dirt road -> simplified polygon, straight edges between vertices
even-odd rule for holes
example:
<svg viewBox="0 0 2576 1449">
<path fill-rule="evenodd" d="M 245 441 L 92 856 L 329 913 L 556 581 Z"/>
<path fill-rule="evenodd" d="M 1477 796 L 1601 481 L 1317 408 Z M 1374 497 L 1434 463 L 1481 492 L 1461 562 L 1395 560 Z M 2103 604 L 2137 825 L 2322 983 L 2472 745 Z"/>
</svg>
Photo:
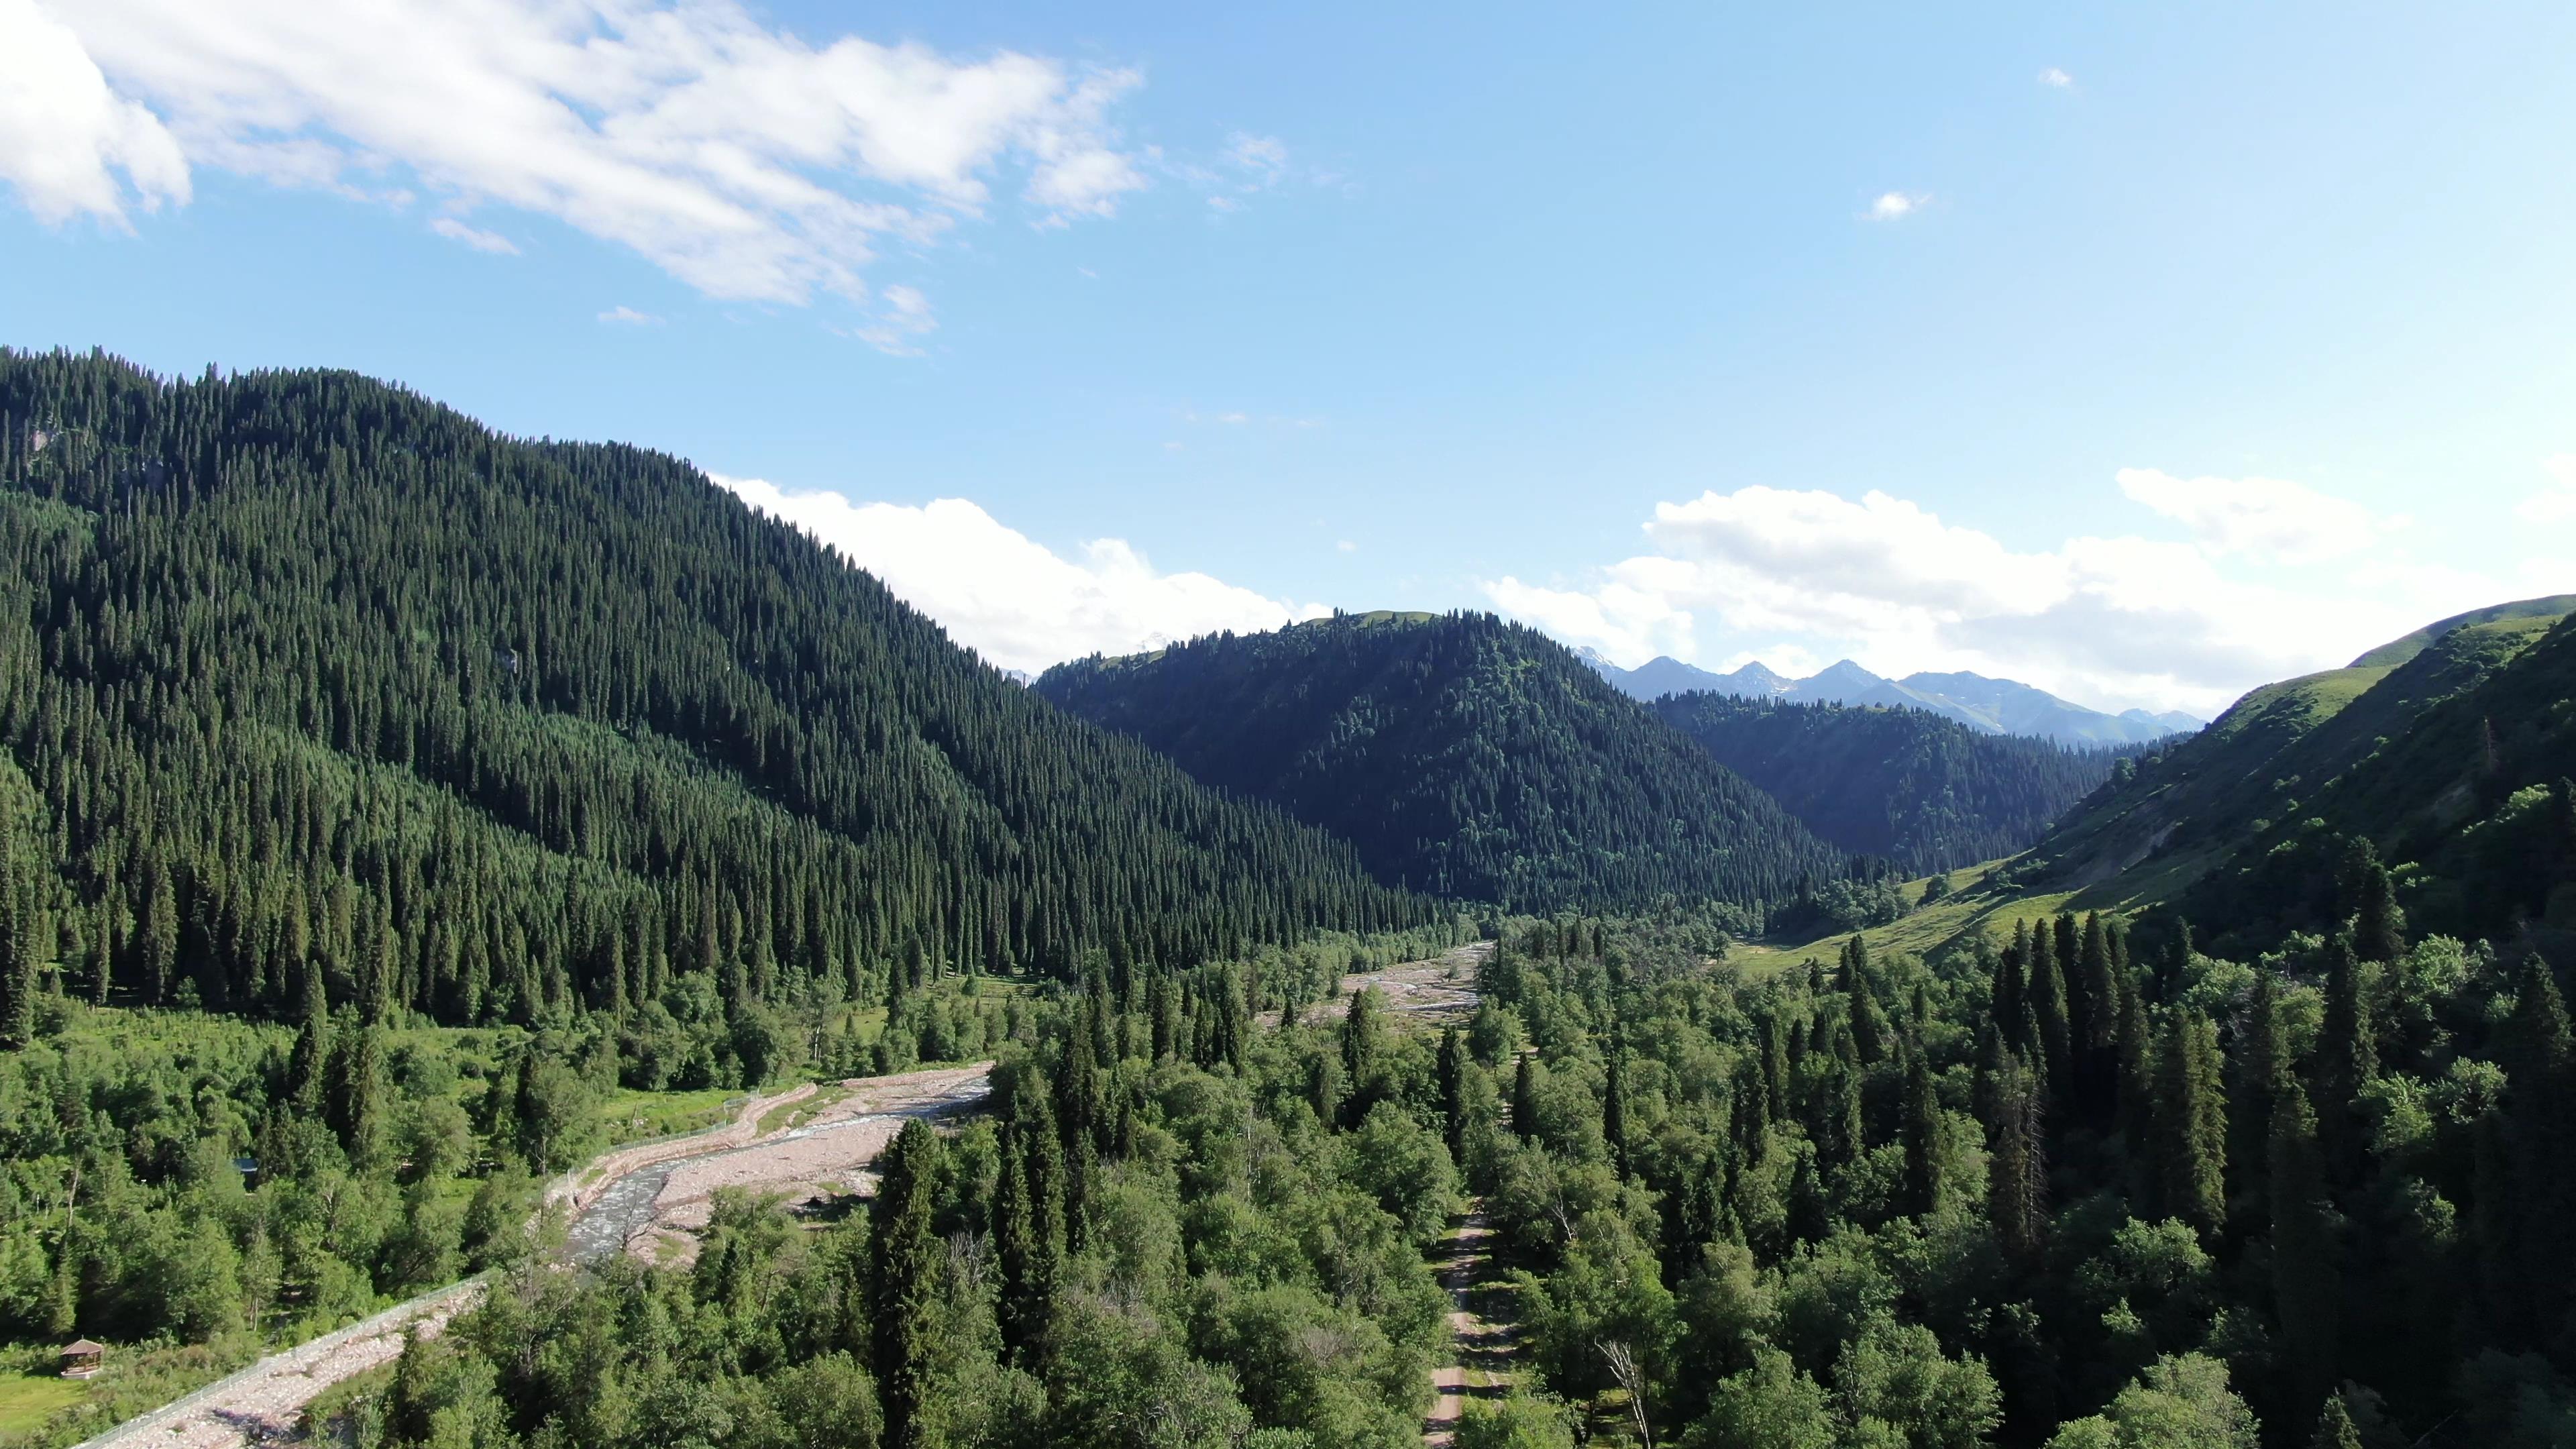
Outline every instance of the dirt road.
<svg viewBox="0 0 2576 1449">
<path fill-rule="evenodd" d="M 1509 1362 L 1517 1337 L 1512 1325 L 1489 1320 L 1497 1297 L 1507 1291 L 1496 1285 L 1491 1253 L 1492 1235 L 1477 1201 L 1471 1200 L 1468 1210 L 1443 1244 L 1446 1254 L 1439 1273 L 1454 1302 L 1449 1318 L 1455 1344 L 1453 1361 L 1433 1369 L 1434 1403 L 1423 1428 L 1426 1445 L 1449 1445 L 1469 1399 L 1500 1398 L 1509 1392 Z"/>
</svg>

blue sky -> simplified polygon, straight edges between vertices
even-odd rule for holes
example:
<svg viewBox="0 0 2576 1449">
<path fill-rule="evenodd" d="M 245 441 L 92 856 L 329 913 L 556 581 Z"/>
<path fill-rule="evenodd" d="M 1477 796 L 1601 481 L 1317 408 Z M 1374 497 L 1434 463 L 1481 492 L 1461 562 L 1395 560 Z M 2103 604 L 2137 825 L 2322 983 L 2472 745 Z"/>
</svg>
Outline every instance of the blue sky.
<svg viewBox="0 0 2576 1449">
<path fill-rule="evenodd" d="M 421 0 L 399 18 L 274 0 L 0 0 L 0 343 L 108 348 L 158 368 L 342 365 L 401 380 L 512 432 L 630 440 L 680 453 L 847 549 L 989 656 L 1012 666 L 1335 607 L 1500 608 L 1634 664 L 1654 653 L 1804 672 L 1847 653 L 1883 672 L 1966 667 L 2023 678 L 2091 704 L 2213 709 L 2253 682 L 2330 664 L 2444 611 L 2576 585 L 2576 13 L 2563 6 L 1672 7 L 692 6 Z"/>
</svg>

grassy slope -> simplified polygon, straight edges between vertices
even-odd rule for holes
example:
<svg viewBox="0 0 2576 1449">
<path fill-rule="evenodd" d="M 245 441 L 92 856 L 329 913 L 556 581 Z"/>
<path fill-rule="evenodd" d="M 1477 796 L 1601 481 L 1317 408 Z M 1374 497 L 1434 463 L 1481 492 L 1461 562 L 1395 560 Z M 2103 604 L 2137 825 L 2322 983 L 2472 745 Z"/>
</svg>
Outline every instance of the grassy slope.
<svg viewBox="0 0 2576 1449">
<path fill-rule="evenodd" d="M 2464 732 L 2472 715 L 2507 705 L 2512 715 L 2537 716 L 2517 675 L 2499 675 L 2558 626 L 2572 598 L 2506 605 L 2438 625 L 2369 653 L 2367 663 L 2259 688 L 2139 780 L 2109 787 L 2076 811 L 2035 855 L 2058 867 L 2031 885 L 1989 886 L 2003 860 L 1952 873 L 1956 895 L 1892 924 L 1860 932 L 1872 950 L 1930 954 L 1975 940 L 2008 938 L 2013 921 L 2063 911 L 2125 911 L 2172 899 L 2233 860 L 2235 847 L 2310 804 L 2341 806 L 2374 832 L 2390 831 L 2441 789 L 2469 748 Z M 1755 970 L 1834 956 L 1852 933 L 1836 932 L 1809 938 L 1741 944 L 1730 957 Z M 2576 642 L 2557 640 L 2550 651 L 2576 650 Z"/>
</svg>

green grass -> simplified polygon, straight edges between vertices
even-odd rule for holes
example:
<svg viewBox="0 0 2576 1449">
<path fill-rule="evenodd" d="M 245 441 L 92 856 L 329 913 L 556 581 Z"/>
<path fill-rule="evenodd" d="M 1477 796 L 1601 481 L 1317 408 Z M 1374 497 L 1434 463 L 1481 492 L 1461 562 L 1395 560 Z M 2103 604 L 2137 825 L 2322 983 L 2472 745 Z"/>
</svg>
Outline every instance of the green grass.
<svg viewBox="0 0 2576 1449">
<path fill-rule="evenodd" d="M 1896 921 L 1857 932 L 1837 931 L 1808 936 L 1737 943 L 1726 958 L 1754 976 L 1813 960 L 1830 965 L 1855 933 L 1862 937 L 1872 955 L 1908 954 L 1927 958 L 1951 950 L 1971 947 L 1980 936 L 1999 947 L 2010 939 L 2014 922 L 2052 916 L 2062 912 L 2127 911 L 2162 900 L 2199 875 L 2208 862 L 2196 856 L 2164 862 L 2081 889 L 1987 890 L 1984 883 L 2009 860 L 1991 861 L 1949 872 L 1955 893 Z M 1926 880 L 1907 882 L 1908 894 L 1919 901 Z"/>
<path fill-rule="evenodd" d="M 849 1089 L 834 1083 L 820 1086 L 814 1094 L 795 1102 L 772 1107 L 762 1115 L 757 1125 L 758 1133 L 765 1134 L 798 1126 L 812 1119 L 825 1109 L 850 1095 Z"/>
<path fill-rule="evenodd" d="M 621 1088 L 602 1102 L 601 1119 L 611 1145 L 681 1134 L 722 1124 L 733 1115 L 727 1103 L 739 1101 L 745 1094 L 734 1088 L 652 1092 Z"/>
<path fill-rule="evenodd" d="M 58 1362 L 53 1345 L 18 1346 L 0 1353 L 0 1449 L 59 1449 L 182 1396 L 252 1362 L 263 1350 L 245 1334 L 236 1334 L 208 1345 L 110 1344 L 102 1376 L 83 1382 L 57 1378 Z"/>
<path fill-rule="evenodd" d="M 39 1428 L 56 1413 L 86 1399 L 88 1384 L 55 1376 L 50 1362 L 30 1372 L 0 1379 L 0 1439 L 14 1438 Z"/>
</svg>

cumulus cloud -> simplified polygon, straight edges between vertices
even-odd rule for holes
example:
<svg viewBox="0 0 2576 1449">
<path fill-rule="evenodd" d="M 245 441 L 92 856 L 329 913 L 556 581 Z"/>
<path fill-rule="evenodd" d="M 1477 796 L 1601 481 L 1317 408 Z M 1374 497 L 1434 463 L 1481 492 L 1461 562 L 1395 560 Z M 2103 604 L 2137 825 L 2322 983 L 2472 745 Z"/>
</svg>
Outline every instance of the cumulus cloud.
<svg viewBox="0 0 2576 1449">
<path fill-rule="evenodd" d="M 664 320 L 659 317 L 621 304 L 611 309 L 597 314 L 597 320 L 603 323 L 635 326 L 658 325 Z"/>
<path fill-rule="evenodd" d="M 1012 178 L 1042 221 L 1107 215 L 1146 179 L 1119 143 L 1108 113 L 1141 77 L 1007 51 L 970 59 L 848 36 L 817 46 L 765 23 L 733 0 L 422 0 L 332 5 L 283 0 L 0 0 L 0 173 L 39 216 L 124 219 L 129 207 L 187 200 L 191 165 L 386 201 L 419 187 L 465 214 L 489 206 L 539 215 L 635 251 L 711 298 L 801 304 L 819 292 L 864 299 L 861 273 L 885 238 L 918 245 L 988 208 L 996 182 Z"/>
<path fill-rule="evenodd" d="M 116 94 L 74 30 L 38 8 L 34 0 L 0 0 L 0 175 L 39 219 L 54 225 L 85 214 L 125 227 L 129 206 L 154 211 L 164 202 L 184 205 L 191 193 L 188 165 L 178 143 L 150 110 Z"/>
<path fill-rule="evenodd" d="M 1157 573 L 1143 554 L 1124 541 L 1105 537 L 1084 544 L 1078 557 L 1066 558 L 998 521 L 970 500 L 942 499 L 920 506 L 856 502 L 832 491 L 790 492 L 762 480 L 709 475 L 755 509 L 796 526 L 839 552 L 997 666 L 1032 671 L 1095 652 L 1126 653 L 1217 630 L 1256 631 L 1328 614 L 1323 605 L 1291 605 L 1198 572 Z"/>
<path fill-rule="evenodd" d="M 2576 453 L 2555 454 L 2544 460 L 2542 467 L 2553 477 L 2551 486 L 2524 499 L 2515 507 L 2517 516 L 2527 521 L 2541 523 L 2556 523 L 2576 519 Z"/>
<path fill-rule="evenodd" d="M 1865 214 L 1867 219 L 1875 221 L 1896 221 L 1912 215 L 1929 200 L 1928 196 L 1897 191 L 1888 191 L 1880 195 L 1873 201 Z"/>
<path fill-rule="evenodd" d="M 520 249 L 507 238 L 495 232 L 477 229 L 453 217 L 439 217 L 431 223 L 430 228 L 433 233 L 459 242 L 474 250 L 490 254 L 517 255 Z"/>
<path fill-rule="evenodd" d="M 2254 476 L 2235 479 L 2207 476 L 2182 480 L 2155 469 L 2120 469 L 2116 481 L 2129 498 L 2182 523 L 2213 551 L 2287 563 L 2306 563 L 2348 555 L 2369 547 L 2381 529 L 2381 522 L 2365 506 L 2286 480 Z"/>
<path fill-rule="evenodd" d="M 1495 607 L 1631 665 L 1657 654 L 1762 659 L 1775 668 L 1798 670 L 1797 660 L 1849 656 L 1882 673 L 1962 669 L 2018 678 L 2087 703 L 2217 710 L 2251 685 L 2332 665 L 2434 617 L 2510 596 L 2511 585 L 2461 571 L 2361 558 L 2342 579 L 2298 585 L 2237 575 L 2221 565 L 2330 554 L 2348 544 L 2369 545 L 2382 531 L 2366 514 L 2358 527 L 2313 490 L 2257 492 L 2271 506 L 2230 511 L 2190 487 L 2133 486 L 2135 471 L 2119 475 L 2123 492 L 2193 526 L 2192 542 L 2085 536 L 2045 549 L 2019 549 L 1882 491 L 1851 500 L 1829 492 L 1750 487 L 1659 505 L 1642 529 L 1652 549 L 1573 582 L 1490 579 L 1481 586 Z"/>
<path fill-rule="evenodd" d="M 2074 79 L 2068 72 L 2060 68 L 2051 66 L 2045 69 L 2040 73 L 2038 78 L 2041 84 L 2055 89 L 2068 89 L 2073 87 Z"/>
</svg>

